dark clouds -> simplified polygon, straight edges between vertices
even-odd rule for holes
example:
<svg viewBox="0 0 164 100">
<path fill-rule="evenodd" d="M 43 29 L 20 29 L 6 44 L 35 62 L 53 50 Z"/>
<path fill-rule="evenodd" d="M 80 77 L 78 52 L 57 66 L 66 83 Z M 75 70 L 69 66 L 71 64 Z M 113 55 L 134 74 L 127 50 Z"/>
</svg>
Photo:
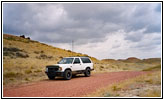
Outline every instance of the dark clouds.
<svg viewBox="0 0 164 100">
<path fill-rule="evenodd" d="M 124 33 L 123 40 L 131 42 L 135 44 L 134 47 L 139 48 L 140 41 L 146 40 L 144 42 L 149 40 L 145 39 L 146 34 L 150 34 L 152 36 L 151 34 L 159 34 L 160 36 L 161 30 L 161 3 L 62 3 L 64 4 L 58 3 L 3 3 L 3 29 L 4 33 L 8 33 L 18 35 L 24 34 L 31 37 L 32 39 L 51 44 L 56 43 L 70 43 L 73 39 L 79 45 L 84 45 L 90 43 L 102 43 L 108 40 L 111 37 L 109 36 L 114 34 L 120 30 L 123 30 Z M 146 46 L 150 47 L 154 44 L 153 46 L 160 45 L 160 41 L 156 44 L 153 43 Z M 119 46 L 117 45 L 112 48 L 118 48 Z M 154 37 L 152 42 L 155 42 Z"/>
</svg>

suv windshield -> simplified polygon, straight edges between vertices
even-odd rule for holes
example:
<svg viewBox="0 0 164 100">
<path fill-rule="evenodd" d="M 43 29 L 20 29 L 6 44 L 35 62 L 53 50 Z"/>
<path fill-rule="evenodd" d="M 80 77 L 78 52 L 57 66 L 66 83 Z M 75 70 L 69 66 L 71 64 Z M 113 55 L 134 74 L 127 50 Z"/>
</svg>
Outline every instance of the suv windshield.
<svg viewBox="0 0 164 100">
<path fill-rule="evenodd" d="M 73 60 L 73 58 L 64 58 L 60 61 L 59 62 L 58 64 L 72 64 Z"/>
</svg>

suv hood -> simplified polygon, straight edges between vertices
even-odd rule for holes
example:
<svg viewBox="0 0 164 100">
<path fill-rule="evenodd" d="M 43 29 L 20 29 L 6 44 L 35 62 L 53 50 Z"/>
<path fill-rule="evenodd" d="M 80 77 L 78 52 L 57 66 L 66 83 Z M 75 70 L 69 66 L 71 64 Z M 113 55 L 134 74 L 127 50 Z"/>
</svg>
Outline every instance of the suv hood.
<svg viewBox="0 0 164 100">
<path fill-rule="evenodd" d="M 64 67 L 68 66 L 66 67 L 73 65 L 71 64 L 54 64 L 54 66 Z"/>
<path fill-rule="evenodd" d="M 62 71 L 65 71 L 66 68 L 71 68 L 72 64 L 54 64 L 54 66 L 57 66 L 62 67 Z"/>
</svg>

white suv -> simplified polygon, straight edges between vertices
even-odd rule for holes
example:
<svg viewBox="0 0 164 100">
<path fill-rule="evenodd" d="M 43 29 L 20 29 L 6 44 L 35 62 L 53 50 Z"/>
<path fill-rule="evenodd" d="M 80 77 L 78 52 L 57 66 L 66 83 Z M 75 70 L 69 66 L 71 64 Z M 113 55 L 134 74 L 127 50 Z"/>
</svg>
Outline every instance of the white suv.
<svg viewBox="0 0 164 100">
<path fill-rule="evenodd" d="M 67 80 L 71 79 L 72 77 L 72 75 L 80 74 L 85 73 L 83 74 L 87 77 L 89 77 L 91 73 L 91 70 L 93 70 L 93 64 L 89 57 L 66 57 L 64 58 L 57 63 L 59 64 L 50 65 L 46 66 L 46 70 L 45 73 L 47 74 L 48 78 L 52 80 L 53 79 L 57 76 L 61 76 L 65 78 Z"/>
</svg>

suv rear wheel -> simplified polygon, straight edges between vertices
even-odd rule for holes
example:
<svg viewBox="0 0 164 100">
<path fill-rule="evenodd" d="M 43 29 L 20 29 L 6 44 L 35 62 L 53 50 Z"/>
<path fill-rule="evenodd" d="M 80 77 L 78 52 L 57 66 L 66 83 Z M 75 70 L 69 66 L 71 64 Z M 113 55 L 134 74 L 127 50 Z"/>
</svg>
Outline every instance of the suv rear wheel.
<svg viewBox="0 0 164 100">
<path fill-rule="evenodd" d="M 64 79 L 69 80 L 72 78 L 72 74 L 71 70 L 66 70 L 64 74 Z"/>
<path fill-rule="evenodd" d="M 89 77 L 91 73 L 90 68 L 87 68 L 84 73 L 86 77 Z"/>
</svg>

